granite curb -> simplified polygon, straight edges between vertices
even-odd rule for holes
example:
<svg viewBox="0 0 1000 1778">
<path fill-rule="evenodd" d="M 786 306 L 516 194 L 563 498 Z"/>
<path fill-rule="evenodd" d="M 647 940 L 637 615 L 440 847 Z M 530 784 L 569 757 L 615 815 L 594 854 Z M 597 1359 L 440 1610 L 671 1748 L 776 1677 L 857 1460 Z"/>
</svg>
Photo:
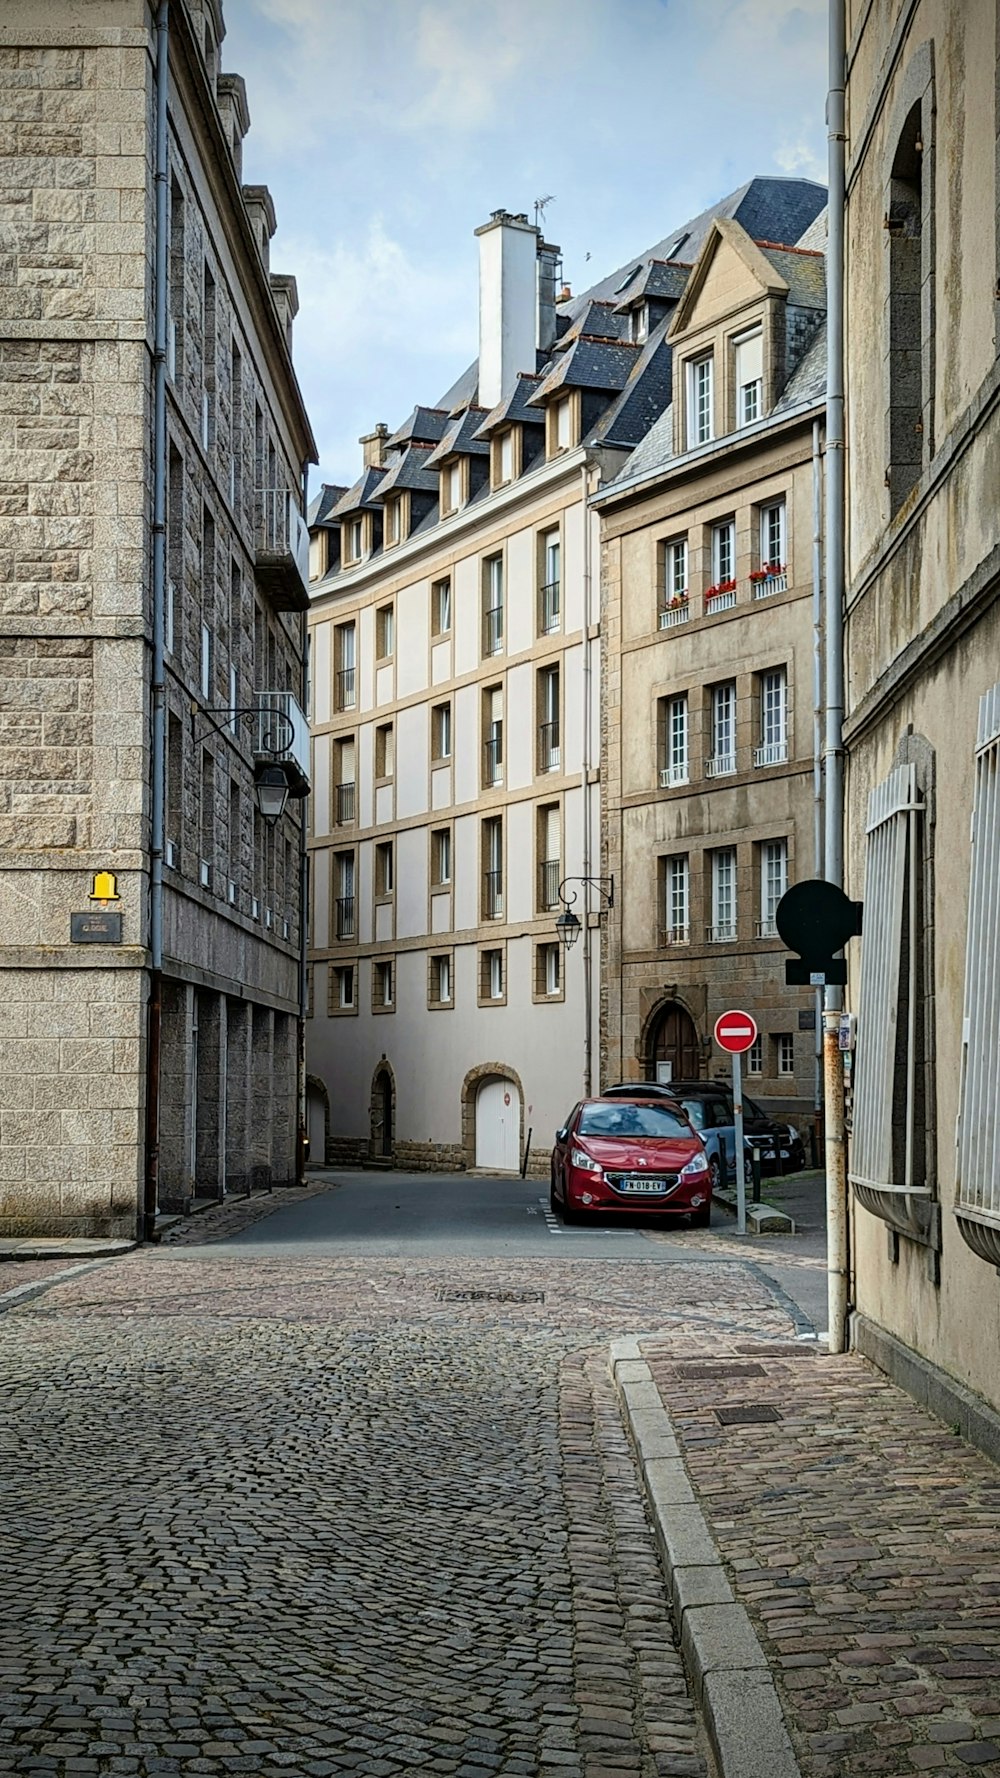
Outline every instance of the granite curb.
<svg viewBox="0 0 1000 1778">
<path fill-rule="evenodd" d="M 722 1778 L 802 1778 L 765 1654 L 745 1608 L 735 1598 L 720 1553 L 691 1486 L 673 1426 L 636 1337 L 613 1341 L 610 1350 L 610 1368 L 637 1460 L 656 1541 L 663 1561 L 672 1613 L 695 1696 L 700 1708 Z"/>
</svg>

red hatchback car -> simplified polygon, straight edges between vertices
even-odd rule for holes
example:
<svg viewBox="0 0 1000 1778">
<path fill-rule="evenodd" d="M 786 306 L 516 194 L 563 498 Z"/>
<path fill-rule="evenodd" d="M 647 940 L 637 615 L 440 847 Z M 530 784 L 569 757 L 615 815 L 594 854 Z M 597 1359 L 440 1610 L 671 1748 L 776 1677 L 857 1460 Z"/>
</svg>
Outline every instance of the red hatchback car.
<svg viewBox="0 0 1000 1778">
<path fill-rule="evenodd" d="M 553 1210 L 568 1222 L 588 1214 L 637 1213 L 689 1216 L 693 1224 L 705 1226 L 711 1221 L 711 1184 L 705 1148 L 680 1106 L 661 1096 L 653 1100 L 591 1099 L 578 1104 L 557 1136 L 552 1153 L 550 1201 Z"/>
</svg>

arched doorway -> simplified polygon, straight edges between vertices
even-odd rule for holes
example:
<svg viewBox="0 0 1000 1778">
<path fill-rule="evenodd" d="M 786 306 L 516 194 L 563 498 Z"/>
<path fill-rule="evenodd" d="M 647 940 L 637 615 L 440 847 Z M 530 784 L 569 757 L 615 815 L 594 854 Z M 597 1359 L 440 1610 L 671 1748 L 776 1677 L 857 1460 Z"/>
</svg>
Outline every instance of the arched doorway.
<svg viewBox="0 0 1000 1778">
<path fill-rule="evenodd" d="M 521 1095 L 517 1084 L 511 1079 L 498 1076 L 488 1076 L 479 1082 L 475 1103 L 475 1164 L 477 1168 L 500 1172 L 518 1172 L 520 1164 Z"/>
<path fill-rule="evenodd" d="M 315 1076 L 308 1076 L 306 1090 L 306 1128 L 309 1141 L 309 1164 L 323 1166 L 326 1159 L 326 1142 L 329 1104 L 325 1084 Z"/>
<path fill-rule="evenodd" d="M 370 1150 L 373 1158 L 384 1159 L 391 1158 L 393 1151 L 394 1127 L 394 1088 L 392 1074 L 388 1066 L 384 1064 L 377 1069 L 373 1082 L 371 1104 L 371 1135 Z"/>
<path fill-rule="evenodd" d="M 670 1001 L 660 1010 L 651 1025 L 647 1047 L 645 1078 L 652 1080 L 663 1078 L 694 1081 L 700 1077 L 700 1046 L 695 1025 L 687 1009 L 677 1002 Z M 670 1065 L 668 1077 L 663 1065 Z"/>
</svg>

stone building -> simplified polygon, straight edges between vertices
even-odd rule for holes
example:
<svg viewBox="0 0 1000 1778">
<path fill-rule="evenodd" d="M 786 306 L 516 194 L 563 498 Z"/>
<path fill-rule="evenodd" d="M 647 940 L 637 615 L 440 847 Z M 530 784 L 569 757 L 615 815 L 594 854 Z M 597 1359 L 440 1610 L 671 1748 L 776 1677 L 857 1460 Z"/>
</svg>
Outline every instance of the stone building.
<svg viewBox="0 0 1000 1778">
<path fill-rule="evenodd" d="M 8 0 L 0 16 L 4 238 L 0 275 L 0 426 L 3 435 L 0 726 L 0 1231 L 124 1235 L 151 1229 L 157 1212 L 296 1172 L 303 809 L 309 762 L 302 704 L 308 543 L 302 513 L 304 465 L 316 455 L 290 358 L 295 282 L 267 268 L 274 217 L 267 189 L 241 185 L 241 143 L 249 121 L 243 81 L 218 69 L 224 25 L 218 0 L 174 0 L 168 9 L 128 0 L 82 7 L 67 0 Z M 269 824 L 260 809 L 265 768 L 286 811 Z M 157 167 L 167 214 L 157 217 Z"/>
<path fill-rule="evenodd" d="M 846 887 L 864 903 L 863 937 L 849 946 L 849 1005 L 858 1018 L 850 1099 L 851 1256 L 855 1343 L 970 1434 L 1000 1449 L 1000 1148 L 997 1144 L 1000 808 L 996 795 L 1000 740 L 1000 515 L 996 496 L 1000 441 L 1000 203 L 996 151 L 1000 8 L 994 0 L 957 5 L 887 3 L 848 6 L 846 293 L 848 484 L 846 639 Z"/>
<path fill-rule="evenodd" d="M 313 760 L 310 1071 L 312 1080 L 311 1149 L 334 1158 L 395 1159 L 397 1163 L 515 1169 L 521 1160 L 547 1172 L 552 1135 L 578 1097 L 599 1087 L 601 956 L 612 886 L 602 865 L 600 693 L 603 651 L 597 517 L 587 500 L 621 469 L 671 399 L 669 322 L 715 217 L 735 218 L 768 237 L 795 215 L 799 235 L 823 205 L 823 190 L 807 181 L 755 179 L 576 298 L 558 292 L 558 253 L 525 218 L 498 211 L 480 231 L 479 359 L 433 407 L 419 406 L 395 432 L 381 426 L 365 439 L 363 473 L 351 489 L 325 489 L 312 509 Z M 556 922 L 568 910 L 580 921 L 580 944 L 564 951 Z"/>
<path fill-rule="evenodd" d="M 808 1114 L 817 1102 L 816 1009 L 811 993 L 787 989 L 774 909 L 790 882 L 817 874 L 814 754 L 814 544 L 825 375 L 825 271 L 822 217 L 801 243 L 778 246 L 778 216 L 760 241 L 735 219 L 714 222 L 668 327 L 674 366 L 672 403 L 619 474 L 592 502 L 601 515 L 605 684 L 602 714 L 604 867 L 621 885 L 606 933 L 603 1021 L 605 1079 L 689 1079 L 725 1070 L 727 1060 L 711 1041 L 715 1021 L 728 1007 L 741 1007 L 755 1016 L 760 1036 L 743 1061 L 748 1088 L 775 1109 Z"/>
</svg>

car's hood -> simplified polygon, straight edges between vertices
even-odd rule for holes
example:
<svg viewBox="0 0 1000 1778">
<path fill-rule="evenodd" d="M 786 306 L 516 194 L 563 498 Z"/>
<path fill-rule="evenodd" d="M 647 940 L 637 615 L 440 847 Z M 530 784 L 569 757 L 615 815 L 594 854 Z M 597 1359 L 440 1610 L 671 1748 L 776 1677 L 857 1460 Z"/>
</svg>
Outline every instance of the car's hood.
<svg viewBox="0 0 1000 1778">
<path fill-rule="evenodd" d="M 678 1171 L 694 1157 L 704 1153 L 704 1146 L 700 1139 L 693 1136 L 688 1138 L 590 1135 L 574 1137 L 573 1145 L 583 1150 L 607 1170 L 654 1171 Z"/>
</svg>

